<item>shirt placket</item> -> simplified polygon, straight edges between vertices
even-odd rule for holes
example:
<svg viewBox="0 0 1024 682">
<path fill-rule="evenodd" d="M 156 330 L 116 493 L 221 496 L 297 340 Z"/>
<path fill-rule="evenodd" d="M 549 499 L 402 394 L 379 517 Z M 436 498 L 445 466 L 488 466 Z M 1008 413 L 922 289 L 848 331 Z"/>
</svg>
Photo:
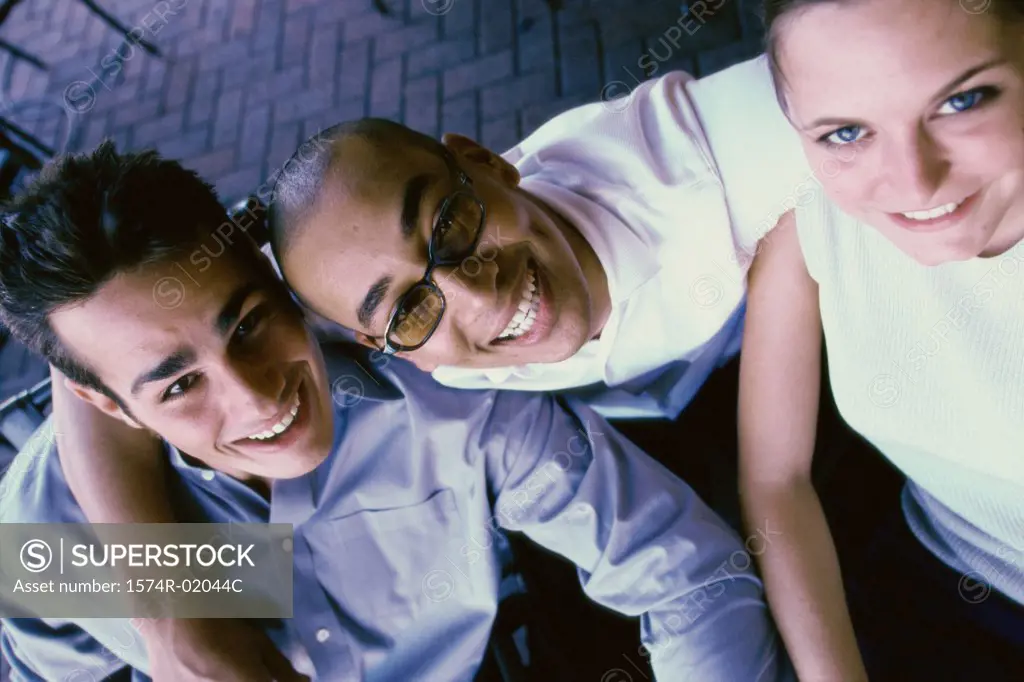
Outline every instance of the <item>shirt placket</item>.
<svg viewBox="0 0 1024 682">
<path fill-rule="evenodd" d="M 312 475 L 296 479 L 276 481 L 273 488 L 271 510 L 271 523 L 289 523 L 295 530 L 292 546 L 293 560 L 293 616 L 291 625 L 316 672 L 316 680 L 335 682 L 360 682 L 351 639 L 341 625 L 329 598 L 317 577 L 312 550 L 300 528 L 314 513 Z"/>
<path fill-rule="evenodd" d="M 359 682 L 358 670 L 354 659 L 351 639 L 341 625 L 326 593 L 316 576 L 312 551 L 303 534 L 297 533 L 294 538 L 293 548 L 296 586 L 301 585 L 302 590 L 295 590 L 295 606 L 293 626 L 305 648 L 316 671 L 318 680 L 344 682 Z"/>
</svg>

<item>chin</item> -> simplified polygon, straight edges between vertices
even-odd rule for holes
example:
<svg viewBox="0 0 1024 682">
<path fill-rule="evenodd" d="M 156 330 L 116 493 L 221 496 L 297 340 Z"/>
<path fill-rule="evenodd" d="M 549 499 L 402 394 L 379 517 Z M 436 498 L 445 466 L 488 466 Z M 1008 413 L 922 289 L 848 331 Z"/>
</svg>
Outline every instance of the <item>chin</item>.
<svg viewBox="0 0 1024 682">
<path fill-rule="evenodd" d="M 317 459 L 305 460 L 296 463 L 292 466 L 281 472 L 274 478 L 287 479 L 298 478 L 308 474 L 315 470 L 326 460 L 326 455 Z"/>
<path fill-rule="evenodd" d="M 560 362 L 569 359 L 577 354 L 589 340 L 585 332 L 575 334 L 570 338 L 566 340 L 562 347 L 561 352 L 558 356 L 555 362 Z"/>
<path fill-rule="evenodd" d="M 980 230 L 975 227 L 957 226 L 945 231 L 929 235 L 920 234 L 916 235 L 894 226 L 874 227 L 880 234 L 894 246 L 921 265 L 931 267 L 954 262 L 966 261 L 981 255 L 992 238 L 991 230 Z"/>
<path fill-rule="evenodd" d="M 273 479 L 294 479 L 308 474 L 316 469 L 326 460 L 329 453 L 325 451 L 322 455 L 318 455 L 311 453 L 304 453 L 297 457 L 291 458 L 286 462 L 283 462 L 274 467 L 270 467 L 266 477 Z"/>
<path fill-rule="evenodd" d="M 933 267 L 949 263 L 969 260 L 977 256 L 980 249 L 973 249 L 946 245 L 932 246 L 909 245 L 895 241 L 896 246 L 908 256 L 920 265 L 927 267 Z"/>
<path fill-rule="evenodd" d="M 911 257 L 919 264 L 926 267 L 934 267 L 949 263 L 967 260 L 972 256 L 957 257 L 957 255 L 948 253 L 918 255 L 911 253 Z"/>
</svg>

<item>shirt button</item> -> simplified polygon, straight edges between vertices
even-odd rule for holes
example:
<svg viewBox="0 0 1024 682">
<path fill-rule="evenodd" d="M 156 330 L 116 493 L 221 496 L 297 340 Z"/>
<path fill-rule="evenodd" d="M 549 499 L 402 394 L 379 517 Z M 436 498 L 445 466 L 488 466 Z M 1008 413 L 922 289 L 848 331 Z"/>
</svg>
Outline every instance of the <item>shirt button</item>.
<svg viewBox="0 0 1024 682">
<path fill-rule="evenodd" d="M 591 517 L 590 507 L 584 503 L 576 503 L 570 510 L 566 518 L 567 521 L 575 523 L 579 523 L 586 522 Z"/>
<path fill-rule="evenodd" d="M 204 470 L 201 474 L 202 478 L 208 481 L 212 481 L 215 477 L 215 473 L 211 470 Z"/>
<path fill-rule="evenodd" d="M 322 628 L 316 631 L 316 638 L 319 643 L 324 643 L 329 639 L 330 635 L 329 629 Z"/>
</svg>

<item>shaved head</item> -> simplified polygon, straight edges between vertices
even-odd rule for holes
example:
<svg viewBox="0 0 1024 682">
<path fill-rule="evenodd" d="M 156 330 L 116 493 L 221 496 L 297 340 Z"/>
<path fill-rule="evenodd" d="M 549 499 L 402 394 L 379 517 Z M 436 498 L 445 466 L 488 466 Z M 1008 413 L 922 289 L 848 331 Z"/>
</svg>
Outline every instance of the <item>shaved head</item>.
<svg viewBox="0 0 1024 682">
<path fill-rule="evenodd" d="M 394 158 L 407 148 L 424 150 L 441 157 L 447 154 L 445 147 L 437 140 L 387 119 L 364 118 L 338 124 L 316 134 L 303 143 L 285 165 L 275 185 L 269 209 L 270 239 L 275 256 L 280 262 L 296 237 L 308 222 L 308 217 L 322 196 L 325 181 L 332 169 L 358 184 L 361 174 L 369 169 L 359 166 L 345 151 L 351 147 L 346 142 L 357 140 L 370 145 L 383 158 Z M 359 154 L 360 162 L 365 166 L 366 154 Z"/>
</svg>

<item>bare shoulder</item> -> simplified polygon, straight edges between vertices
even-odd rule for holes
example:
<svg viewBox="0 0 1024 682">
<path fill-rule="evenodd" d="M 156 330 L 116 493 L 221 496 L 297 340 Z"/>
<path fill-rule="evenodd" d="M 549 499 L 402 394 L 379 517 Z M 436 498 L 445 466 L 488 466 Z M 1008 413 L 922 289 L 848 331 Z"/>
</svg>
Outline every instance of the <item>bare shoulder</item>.
<svg viewBox="0 0 1024 682">
<path fill-rule="evenodd" d="M 789 211 L 780 217 L 775 227 L 762 238 L 758 243 L 750 274 L 751 278 L 757 278 L 767 268 L 787 267 L 797 272 L 807 274 L 796 228 L 796 218 L 793 211 Z"/>
<path fill-rule="evenodd" d="M 795 211 L 791 210 L 783 214 L 778 220 L 775 226 L 758 243 L 757 255 L 767 252 L 777 253 L 784 252 L 794 246 L 798 246 Z"/>
</svg>

